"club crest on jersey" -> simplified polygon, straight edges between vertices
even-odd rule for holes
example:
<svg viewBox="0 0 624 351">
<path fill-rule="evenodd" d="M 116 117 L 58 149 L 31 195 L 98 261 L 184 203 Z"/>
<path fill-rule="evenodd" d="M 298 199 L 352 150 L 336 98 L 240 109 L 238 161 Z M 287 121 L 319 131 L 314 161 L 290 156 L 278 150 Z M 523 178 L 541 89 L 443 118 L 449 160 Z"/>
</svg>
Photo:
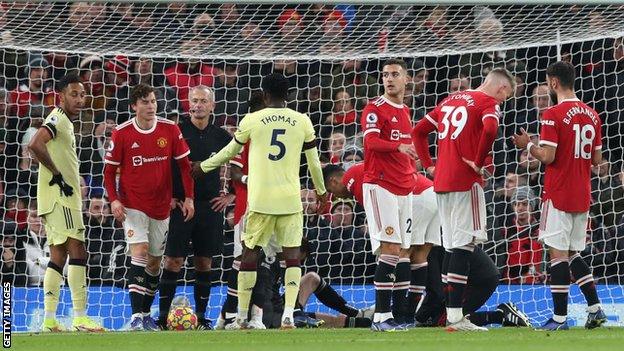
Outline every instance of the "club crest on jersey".
<svg viewBox="0 0 624 351">
<path fill-rule="evenodd" d="M 378 120 L 378 118 L 376 114 L 374 113 L 369 113 L 366 118 L 367 122 L 367 123 L 372 124 L 376 123 Z"/>
<path fill-rule="evenodd" d="M 387 228 L 386 226 L 385 232 L 388 236 L 392 236 L 393 235 L 395 231 L 393 227 L 389 226 Z"/>
<path fill-rule="evenodd" d="M 127 234 L 128 238 L 129 238 L 133 237 L 134 233 L 135 232 L 131 229 L 129 230 L 128 230 Z"/>
<path fill-rule="evenodd" d="M 401 134 L 399 130 L 391 130 L 390 137 L 391 140 L 396 141 L 400 140 Z"/>
<path fill-rule="evenodd" d="M 161 137 L 157 139 L 157 145 L 161 148 L 165 148 L 167 144 L 167 139 L 163 137 Z"/>
<path fill-rule="evenodd" d="M 54 115 L 50 116 L 50 118 L 48 122 L 49 123 L 53 125 L 57 125 L 58 121 L 58 117 L 59 116 Z"/>
</svg>

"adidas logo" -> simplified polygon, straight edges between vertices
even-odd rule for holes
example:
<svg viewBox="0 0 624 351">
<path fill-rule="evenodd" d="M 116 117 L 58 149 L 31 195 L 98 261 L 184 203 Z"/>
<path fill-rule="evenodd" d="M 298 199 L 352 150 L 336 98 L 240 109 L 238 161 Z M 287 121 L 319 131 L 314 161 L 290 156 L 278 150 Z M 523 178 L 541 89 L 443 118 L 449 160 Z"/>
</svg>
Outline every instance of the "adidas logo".
<svg viewBox="0 0 624 351">
<path fill-rule="evenodd" d="M 297 286 L 297 283 L 294 281 L 290 281 L 285 285 L 290 286 Z"/>
<path fill-rule="evenodd" d="M 397 120 L 396 116 L 392 116 L 394 117 L 390 120 L 395 123 L 399 121 Z"/>
<path fill-rule="evenodd" d="M 47 291 L 45 294 L 45 296 L 54 296 L 54 295 L 51 291 Z"/>
<path fill-rule="evenodd" d="M 139 148 L 139 144 L 136 142 L 134 142 L 131 147 L 131 149 Z"/>
</svg>

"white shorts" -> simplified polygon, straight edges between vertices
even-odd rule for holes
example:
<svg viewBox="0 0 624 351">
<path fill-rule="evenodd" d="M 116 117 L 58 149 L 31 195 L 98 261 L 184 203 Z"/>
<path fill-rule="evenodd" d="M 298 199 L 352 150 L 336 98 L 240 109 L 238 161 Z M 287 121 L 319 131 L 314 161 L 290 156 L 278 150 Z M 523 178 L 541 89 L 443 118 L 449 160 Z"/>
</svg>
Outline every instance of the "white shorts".
<svg viewBox="0 0 624 351">
<path fill-rule="evenodd" d="M 234 227 L 233 243 L 234 247 L 233 250 L 233 254 L 234 258 L 238 257 L 242 255 L 242 246 L 241 237 L 242 233 L 245 223 L 246 216 L 243 216 L 239 221 Z M 282 253 L 282 248 L 277 245 L 277 240 L 274 235 L 270 240 L 268 246 L 263 248 L 266 256 L 271 257 L 275 257 L 277 253 Z"/>
<path fill-rule="evenodd" d="M 539 236 L 539 240 L 546 245 L 555 249 L 563 251 L 581 251 L 585 249 L 587 236 L 587 228 L 589 212 L 577 213 L 571 213 L 558 210 L 552 205 L 552 201 L 548 200 L 543 203 L 542 208 Z"/>
<path fill-rule="evenodd" d="M 467 245 L 472 243 L 477 244 L 487 241 L 487 233 L 485 229 L 486 221 L 486 210 L 484 193 L 483 189 L 480 185 L 475 183 L 469 191 L 459 192 L 437 193 L 437 200 L 442 228 L 442 239 L 444 248 L 449 250 Z"/>
<path fill-rule="evenodd" d="M 430 243 L 440 247 L 441 244 L 440 219 L 438 212 L 437 198 L 432 186 L 418 195 L 412 193 L 412 217 L 413 223 L 412 227 L 411 242 L 412 245 L 422 245 L 426 243 Z"/>
<path fill-rule="evenodd" d="M 374 254 L 379 254 L 379 249 L 382 242 L 400 244 L 402 248 L 406 249 L 411 246 L 411 231 L 413 227 L 412 218 L 412 195 L 410 194 L 404 196 L 396 195 L 378 185 L 375 184 L 363 183 L 364 206 L 370 235 L 372 250 Z"/>
<path fill-rule="evenodd" d="M 162 220 L 157 220 L 149 217 L 144 212 L 128 208 L 127 209 L 126 219 L 123 224 L 127 244 L 149 243 L 148 253 L 153 256 L 162 256 L 165 249 L 169 223 L 169 218 Z"/>
</svg>

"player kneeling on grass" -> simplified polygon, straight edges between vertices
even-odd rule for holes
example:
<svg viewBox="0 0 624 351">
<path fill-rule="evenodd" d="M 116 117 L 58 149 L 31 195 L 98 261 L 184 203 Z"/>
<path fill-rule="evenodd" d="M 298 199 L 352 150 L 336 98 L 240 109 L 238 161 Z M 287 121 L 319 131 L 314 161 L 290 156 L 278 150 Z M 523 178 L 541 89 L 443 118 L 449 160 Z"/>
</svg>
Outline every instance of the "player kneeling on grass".
<svg viewBox="0 0 624 351">
<path fill-rule="evenodd" d="M 130 103 L 137 116 L 117 126 L 113 132 L 111 144 L 105 156 L 104 184 L 111 202 L 111 210 L 116 220 L 122 222 L 131 257 L 131 266 L 128 272 L 129 293 L 132 311 L 130 330 L 156 330 L 160 329 L 149 313 L 159 283 L 161 259 L 165 249 L 172 198 L 172 159 L 177 161 L 184 189 L 184 202 L 179 205 L 185 222 L 194 216 L 194 184 L 190 172 L 189 149 L 178 126 L 173 122 L 156 116 L 157 105 L 154 89 L 146 84 L 139 84 L 132 89 Z M 119 189 L 117 189 L 116 175 L 119 168 Z"/>
<path fill-rule="evenodd" d="M 481 327 L 492 324 L 498 324 L 503 326 L 526 327 L 531 325 L 528 317 L 511 302 L 500 303 L 494 311 L 478 311 L 495 291 L 499 281 L 499 272 L 495 265 L 489 257 L 480 247 L 476 247 L 470 256 L 470 267 L 466 289 L 463 296 L 463 313 L 472 324 Z M 447 264 L 449 256 L 443 247 L 437 246 L 431 250 L 428 260 L 428 279 L 425 296 L 415 316 L 414 327 L 445 327 L 447 321 L 445 297 L 448 289 L 446 278 L 442 273 L 443 261 Z"/>
<path fill-rule="evenodd" d="M 50 258 L 43 282 L 45 315 L 42 328 L 42 332 L 59 332 L 65 330 L 55 318 L 60 294 L 60 286 L 63 281 L 63 269 L 69 255 L 68 281 L 71 294 L 74 316 L 71 328 L 80 331 L 105 331 L 102 327 L 85 315 L 87 298 L 86 277 L 87 254 L 84 244 L 84 226 L 81 211 L 82 207 L 77 157 L 73 121 L 78 118 L 85 102 L 85 88 L 77 75 L 66 75 L 59 81 L 60 105 L 49 114 L 29 144 L 29 148 L 40 162 L 37 192 L 38 214 L 44 220 L 50 251 Z"/>
<path fill-rule="evenodd" d="M 307 116 L 287 108 L 286 103 L 290 82 L 281 74 L 272 74 L 263 78 L 262 87 L 266 108 L 245 116 L 240 124 L 232 142 L 218 153 L 193 169 L 194 177 L 199 177 L 227 162 L 240 152 L 243 146 L 249 141 L 248 209 L 245 227 L 241 238 L 244 246 L 238 278 L 238 315 L 236 323 L 240 328 L 247 328 L 251 293 L 257 279 L 257 264 L 261 247 L 266 247 L 272 237 L 276 238 L 278 245 L 282 247 L 286 265 L 285 280 L 286 304 L 280 326 L 285 329 L 294 328 L 293 313 L 301 276 L 301 269 L 298 261 L 300 240 L 303 234 L 303 208 L 299 192 L 300 187 L 299 170 L 302 149 L 304 150 L 307 162 L 317 193 L 319 204 L 326 204 L 327 196 L 323 182 L 314 129 L 310 120 Z"/>
</svg>

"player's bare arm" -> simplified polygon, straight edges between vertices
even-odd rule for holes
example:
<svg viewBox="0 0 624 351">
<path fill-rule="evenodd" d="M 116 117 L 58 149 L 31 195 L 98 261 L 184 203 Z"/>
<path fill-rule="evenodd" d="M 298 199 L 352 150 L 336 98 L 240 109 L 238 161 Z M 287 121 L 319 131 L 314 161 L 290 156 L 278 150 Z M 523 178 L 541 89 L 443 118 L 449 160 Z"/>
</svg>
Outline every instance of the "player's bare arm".
<svg viewBox="0 0 624 351">
<path fill-rule="evenodd" d="M 523 149 L 527 148 L 530 154 L 532 155 L 542 163 L 546 165 L 550 164 L 554 161 L 555 157 L 556 147 L 546 145 L 542 146 L 536 145 L 530 141 L 530 138 L 527 132 L 522 128 L 521 128 L 520 132 L 512 137 L 513 141 L 517 148 Z"/>
</svg>

